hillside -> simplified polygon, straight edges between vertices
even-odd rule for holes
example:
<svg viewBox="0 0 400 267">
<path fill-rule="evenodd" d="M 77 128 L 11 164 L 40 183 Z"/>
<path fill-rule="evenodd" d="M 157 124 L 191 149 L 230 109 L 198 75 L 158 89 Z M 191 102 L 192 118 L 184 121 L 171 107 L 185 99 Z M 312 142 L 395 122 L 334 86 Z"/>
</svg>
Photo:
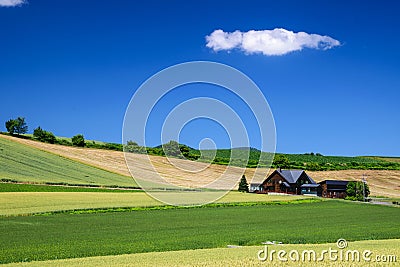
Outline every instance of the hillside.
<svg viewBox="0 0 400 267">
<path fill-rule="evenodd" d="M 359 156 L 355 157 L 343 156 L 326 156 L 319 154 L 310 153 L 302 154 L 284 154 L 278 153 L 275 155 L 281 155 L 287 158 L 289 162 L 290 168 L 294 169 L 317 170 L 331 171 L 332 170 L 342 170 L 355 169 L 366 170 L 370 169 L 375 170 L 400 170 L 400 158 L 363 157 Z M 242 167 L 256 167 L 260 162 L 260 166 L 264 166 L 272 161 L 272 156 L 270 153 L 262 152 L 256 149 L 237 148 L 235 149 L 228 149 L 208 150 L 200 151 L 192 149 L 191 153 L 198 156 L 205 160 L 212 160 L 214 156 L 216 157 L 213 161 L 213 163 L 220 164 L 228 164 L 232 154 L 232 160 L 231 164 Z M 247 154 L 249 159 L 248 163 L 243 159 L 247 159 Z"/>
<path fill-rule="evenodd" d="M 400 157 L 370 157 L 373 158 L 387 161 L 389 162 L 400 163 Z"/>
<path fill-rule="evenodd" d="M 111 185 L 128 186 L 136 186 L 132 178 L 101 169 L 69 159 L 68 157 L 63 157 L 54 153 L 50 153 L 15 141 L 23 141 L 17 138 L 2 136 L 0 138 L 0 179 L 5 180 L 9 180 L 24 181 L 42 183 L 58 183 L 113 186 Z"/>
<path fill-rule="evenodd" d="M 5 139 L 23 145 L 27 146 L 29 152 L 33 148 L 48 152 L 82 163 L 115 173 L 121 175 L 130 177 L 130 173 L 127 167 L 123 152 L 99 149 L 87 148 L 81 148 L 43 143 L 30 140 L 17 138 L 9 136 L 0 135 L 0 140 Z M 153 165 L 162 176 L 168 181 L 176 185 L 196 187 L 207 185 L 213 181 L 223 173 L 228 180 L 236 180 L 240 178 L 244 168 L 234 167 L 230 167 L 219 165 L 210 165 L 206 163 L 189 161 L 188 160 L 172 159 L 176 164 L 185 169 L 202 170 L 193 172 L 177 172 L 175 167 L 171 165 L 166 157 L 154 156 L 149 157 Z M 132 173 L 138 174 L 142 177 L 150 177 L 154 174 L 154 170 L 146 167 L 148 163 L 148 155 L 129 153 L 130 161 L 136 163 L 131 166 Z M 252 177 L 254 173 L 254 169 L 250 169 L 246 171 L 246 177 Z M 226 188 L 223 182 L 218 185 L 218 188 Z"/>
<path fill-rule="evenodd" d="M 400 158 L 396 157 L 356 156 L 325 156 L 319 153 L 290 154 L 276 153 L 275 156 L 283 157 L 287 160 L 285 164 L 275 162 L 274 155 L 270 153 L 261 151 L 252 147 L 240 147 L 229 149 L 205 150 L 199 150 L 177 142 L 171 141 L 165 144 L 154 147 L 143 147 L 129 140 L 125 146 L 125 151 L 137 154 L 147 154 L 153 156 L 163 156 L 167 153 L 169 157 L 182 158 L 182 155 L 189 160 L 220 165 L 229 165 L 239 167 L 254 168 L 259 167 L 264 168 L 271 165 L 275 168 L 282 166 L 293 169 L 302 169 L 310 171 L 360 170 L 400 170 Z M 124 148 L 122 144 L 90 140 L 85 140 L 85 148 L 102 149 L 122 152 Z M 64 146 L 73 146 L 71 138 L 61 137 L 55 137 L 55 143 Z M 33 134 L 24 134 L 23 138 L 33 140 Z M 0 134 L 9 136 L 6 132 Z"/>
<path fill-rule="evenodd" d="M 48 144 L 35 141 L 0 135 L 0 141 L 6 140 L 12 143 L 17 143 L 24 146 L 19 146 L 23 154 L 38 153 L 36 149 L 49 152 L 58 159 L 66 158 L 96 167 L 96 169 L 100 168 L 110 172 L 119 174 L 118 179 L 122 179 L 120 185 L 132 184 L 132 180 L 121 177 L 131 176 L 125 162 L 124 153 L 116 151 L 94 149 L 88 148 L 78 148 L 74 147 Z M 319 171 L 309 172 L 312 178 L 318 182 L 327 179 L 352 180 L 359 180 L 363 174 L 367 174 L 367 180 L 370 186 L 372 196 L 400 197 L 400 171 L 392 170 L 341 170 L 339 171 Z M 151 160 L 164 177 L 177 184 L 196 186 L 207 184 L 212 181 L 212 177 L 222 173 L 226 170 L 226 166 L 213 164 L 208 166 L 204 163 L 175 159 L 174 160 L 189 168 L 200 168 L 207 167 L 205 170 L 184 176 L 176 171 L 176 170 L 168 161 L 165 157 L 157 156 L 149 156 Z M 137 162 L 135 173 L 139 173 L 142 175 L 153 175 L 152 170 L 140 168 L 141 162 L 146 160 L 146 155 L 132 154 L 129 155 Z M 233 167 L 229 175 L 233 179 L 238 179 L 244 169 Z M 244 171 L 247 178 L 252 177 L 254 173 L 255 168 L 248 168 Z M 38 179 L 32 176 L 25 176 L 24 180 Z M 2 166 L 1 170 L 3 173 L 4 169 Z M 83 175 L 77 174 L 79 178 Z M 56 179 L 61 180 L 62 176 Z M 61 158 L 55 155 L 63 156 Z M 17 176 L 13 179 L 19 179 Z M 17 168 L 21 168 L 20 164 Z"/>
</svg>

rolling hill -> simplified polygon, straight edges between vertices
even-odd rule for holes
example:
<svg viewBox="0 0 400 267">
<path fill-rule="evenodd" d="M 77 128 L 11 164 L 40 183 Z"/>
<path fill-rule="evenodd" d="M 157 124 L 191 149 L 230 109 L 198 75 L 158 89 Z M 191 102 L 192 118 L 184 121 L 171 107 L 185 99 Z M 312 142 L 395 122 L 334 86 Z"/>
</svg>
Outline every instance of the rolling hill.
<svg viewBox="0 0 400 267">
<path fill-rule="evenodd" d="M 123 152 L 88 148 L 81 148 L 49 144 L 8 136 L 0 135 L 0 155 L 1 159 L 0 178 L 7 178 L 24 181 L 43 181 L 81 183 L 95 183 L 107 185 L 133 186 Z M 157 170 L 165 179 L 175 184 L 197 187 L 209 184 L 214 179 L 226 171 L 227 166 L 177 159 L 172 159 L 176 164 L 187 169 L 202 170 L 193 172 L 179 172 L 165 157 L 149 155 L 150 160 Z M 308 171 L 312 178 L 318 182 L 327 179 L 352 180 L 360 180 L 362 175 L 366 173 L 372 196 L 400 197 L 400 171 L 396 170 L 340 170 L 338 171 Z M 147 155 L 128 153 L 135 165 L 131 169 L 134 174 L 146 176 L 154 175 L 154 170 L 142 167 L 147 160 Z M 246 168 L 232 167 L 227 175 L 227 179 L 239 179 L 244 171 L 249 183 L 254 174 L 255 168 Z M 10 160 L 10 153 L 15 153 L 15 160 Z M 97 180 L 93 180 L 94 173 L 99 172 Z M 23 174 L 19 173 L 25 168 L 29 168 Z M 266 175 L 270 170 L 264 169 L 263 171 Z M 51 169 L 55 165 L 60 165 L 59 168 Z M 221 188 L 225 188 L 222 180 Z M 258 177 L 257 182 L 264 178 Z M 90 173 L 81 175 L 86 172 Z"/>
<path fill-rule="evenodd" d="M 127 176 L 115 173 L 109 170 L 102 169 L 79 162 L 55 153 L 50 153 L 19 142 L 19 138 L 0 136 L 0 179 L 5 181 L 10 180 L 25 182 L 71 184 L 112 186 L 116 185 L 123 186 L 135 186 L 133 179 Z"/>
</svg>

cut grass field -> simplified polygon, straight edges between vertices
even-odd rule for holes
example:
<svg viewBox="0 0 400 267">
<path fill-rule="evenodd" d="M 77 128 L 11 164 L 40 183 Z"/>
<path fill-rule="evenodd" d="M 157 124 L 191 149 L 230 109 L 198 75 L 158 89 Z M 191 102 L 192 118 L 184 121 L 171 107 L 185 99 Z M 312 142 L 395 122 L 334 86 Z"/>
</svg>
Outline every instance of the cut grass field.
<svg viewBox="0 0 400 267">
<path fill-rule="evenodd" d="M 198 266 L 211 267 L 234 266 L 301 266 L 300 262 L 282 262 L 277 260 L 276 253 L 273 261 L 260 261 L 257 257 L 258 252 L 265 247 L 260 245 L 235 248 L 221 248 L 175 251 L 142 253 L 110 256 L 102 256 L 72 259 L 57 260 L 33 262 L 15 263 L 4 265 L 11 267 L 36 267 L 59 266 L 69 267 L 70 266 L 96 266 L 100 267 L 107 266 L 139 266 L 137 267 L 156 266 L 172 267 L 179 266 Z M 323 262 L 312 262 L 304 261 L 303 266 L 331 266 L 335 267 L 350 266 L 398 266 L 400 259 L 400 239 L 394 239 L 392 240 L 383 240 L 357 241 L 348 243 L 348 249 L 360 251 L 369 250 L 373 253 L 371 256 L 371 262 L 360 260 L 360 262 L 346 261 L 331 261 L 327 256 Z M 269 251 L 274 250 L 278 251 L 283 249 L 287 252 L 294 250 L 301 252 L 305 250 L 313 250 L 320 254 L 322 250 L 337 249 L 336 244 L 330 243 L 328 244 L 298 244 L 268 245 Z M 382 259 L 384 255 L 387 259 L 387 262 L 377 262 L 377 255 Z M 397 256 L 393 261 L 392 255 Z M 391 262 L 388 262 L 390 256 Z"/>
<path fill-rule="evenodd" d="M 129 212 L 94 214 L 60 214 L 45 216 L 27 216 L 3 217 L 0 221 L 0 251 L 0 263 L 88 257 L 93 256 L 126 254 L 159 251 L 187 250 L 205 248 L 222 248 L 228 245 L 258 245 L 267 240 L 276 240 L 285 243 L 319 243 L 334 242 L 339 238 L 345 238 L 349 241 L 400 238 L 400 208 L 331 200 L 314 203 L 302 204 L 191 208 L 183 209 L 149 210 Z"/>
<path fill-rule="evenodd" d="M 29 147 L 38 149 L 76 161 L 122 175 L 130 176 L 125 160 L 123 152 L 94 149 L 70 147 L 68 146 L 54 145 L 23 139 L 8 136 L 0 135 L 0 140 L 4 139 Z M 341 171 L 328 171 L 308 172 L 314 180 L 318 182 L 327 179 L 350 180 L 360 180 L 363 174 L 368 174 L 367 180 L 370 186 L 371 196 L 400 197 L 400 171 L 388 170 L 343 170 Z M 204 184 L 211 182 L 210 177 L 223 173 L 227 167 L 219 165 L 210 165 L 205 171 L 190 175 L 189 179 L 183 179 L 177 175 L 176 169 L 170 165 L 165 157 L 150 156 L 151 160 L 163 176 L 177 183 L 186 182 L 186 186 L 194 182 Z M 148 176 L 153 174 L 153 170 L 142 168 L 138 168 L 141 166 L 141 162 L 146 160 L 144 155 L 130 154 L 137 163 L 136 173 L 140 173 L 144 176 Z M 203 162 L 181 161 L 183 165 L 191 165 L 187 167 L 200 169 L 205 166 Z M 232 177 L 239 177 L 243 170 L 240 168 L 232 168 Z M 254 173 L 254 169 L 245 169 L 246 178 L 252 177 Z M 117 185 L 127 185 L 124 181 L 123 183 Z M 132 180 L 128 180 L 130 184 Z"/>
<path fill-rule="evenodd" d="M 102 192 L 12 192 L 6 192 L 0 193 L 0 216 L 25 215 L 35 213 L 51 212 L 67 210 L 96 209 L 101 208 L 134 207 L 139 207 L 160 206 L 164 204 L 152 198 L 143 192 L 136 192 L 120 190 L 114 190 L 126 193 Z M 231 192 L 218 201 L 218 203 L 260 202 L 285 201 L 291 201 L 301 199 L 307 199 L 310 197 L 298 196 L 276 196 L 253 194 L 245 194 L 237 192 Z M 48 190 L 46 187 L 44 190 Z M 32 189 L 37 190 L 37 188 Z"/>
<path fill-rule="evenodd" d="M 43 183 L 47 182 L 58 183 L 104 185 L 134 186 L 136 185 L 132 178 L 101 169 L 96 167 L 87 165 L 73 160 L 28 146 L 14 141 L 18 139 L 6 136 L 0 136 L 0 179 L 5 179 Z"/>
</svg>

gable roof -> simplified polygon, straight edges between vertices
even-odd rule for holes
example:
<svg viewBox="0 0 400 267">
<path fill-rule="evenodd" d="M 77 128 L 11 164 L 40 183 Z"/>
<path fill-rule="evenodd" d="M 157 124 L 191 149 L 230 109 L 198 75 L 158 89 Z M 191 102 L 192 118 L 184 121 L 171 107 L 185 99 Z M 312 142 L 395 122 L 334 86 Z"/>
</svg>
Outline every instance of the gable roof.
<svg viewBox="0 0 400 267">
<path fill-rule="evenodd" d="M 278 168 L 277 172 L 290 183 L 296 183 L 296 182 L 300 177 L 304 171 L 300 170 L 279 170 Z"/>
<path fill-rule="evenodd" d="M 279 173 L 282 177 L 290 183 L 296 183 L 299 178 L 304 174 L 309 179 L 311 184 L 316 184 L 316 182 L 310 177 L 306 174 L 304 170 L 283 170 L 277 169 L 275 172 Z"/>
</svg>

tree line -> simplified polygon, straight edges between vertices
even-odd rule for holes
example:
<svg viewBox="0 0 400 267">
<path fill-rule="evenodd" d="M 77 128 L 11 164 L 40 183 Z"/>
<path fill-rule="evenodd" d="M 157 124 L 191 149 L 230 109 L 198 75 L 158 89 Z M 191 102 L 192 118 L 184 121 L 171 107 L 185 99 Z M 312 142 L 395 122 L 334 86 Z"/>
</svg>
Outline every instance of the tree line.
<svg viewBox="0 0 400 267">
<path fill-rule="evenodd" d="M 80 147 L 84 147 L 86 144 L 83 134 L 78 134 L 72 137 L 70 142 L 65 139 L 56 138 L 56 137 L 52 132 L 44 130 L 39 126 L 33 130 L 33 139 L 42 142 L 46 143 L 55 144 L 70 145 Z M 5 126 L 9 134 L 13 136 L 21 137 L 28 132 L 28 126 L 24 117 L 17 117 L 19 118 L 9 120 L 5 122 Z"/>
</svg>

